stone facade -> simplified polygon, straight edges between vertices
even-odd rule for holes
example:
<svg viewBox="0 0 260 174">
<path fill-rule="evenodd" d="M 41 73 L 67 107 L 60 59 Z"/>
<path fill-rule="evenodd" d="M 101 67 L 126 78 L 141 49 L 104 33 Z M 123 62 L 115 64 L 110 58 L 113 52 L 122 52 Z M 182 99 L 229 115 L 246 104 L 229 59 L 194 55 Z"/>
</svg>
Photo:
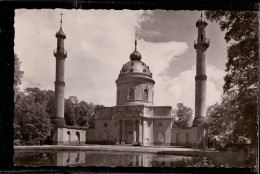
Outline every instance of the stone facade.
<svg viewBox="0 0 260 174">
<path fill-rule="evenodd" d="M 158 144 L 162 145 L 171 144 L 171 125 L 173 117 L 172 113 L 172 109 L 170 106 L 158 107 L 140 105 L 130 106 L 125 106 L 105 107 L 97 108 L 95 111 L 96 120 L 95 125 L 95 139 L 94 141 L 106 144 L 122 144 L 145 145 L 151 145 Z M 160 115 L 153 115 L 159 111 L 160 111 Z"/>
<path fill-rule="evenodd" d="M 56 127 L 52 133 L 53 139 L 52 138 L 53 144 L 62 145 L 72 145 L 85 144 L 86 140 L 86 132 L 85 128 L 69 126 L 65 126 L 61 127 Z"/>
<path fill-rule="evenodd" d="M 87 142 L 91 142 L 107 144 L 127 144 L 147 146 L 154 145 L 169 145 L 202 148 L 207 146 L 207 137 L 206 98 L 206 50 L 209 45 L 209 41 L 206 37 L 205 27 L 208 25 L 202 17 L 195 23 L 198 28 L 198 38 L 193 45 L 197 52 L 196 71 L 195 81 L 196 79 L 195 100 L 195 117 L 192 127 L 184 128 L 180 128 L 175 125 L 173 121 L 173 112 L 171 106 L 153 106 L 154 86 L 155 82 L 152 77 L 149 67 L 145 63 L 141 61 L 142 56 L 137 50 L 137 42 L 135 39 L 135 50 L 130 56 L 130 61 L 123 65 L 123 66 L 116 81 L 117 89 L 116 106 L 112 107 L 103 107 L 95 109 L 95 130 L 91 130 L 87 131 L 88 136 L 91 133 L 95 135 L 87 137 Z"/>
</svg>

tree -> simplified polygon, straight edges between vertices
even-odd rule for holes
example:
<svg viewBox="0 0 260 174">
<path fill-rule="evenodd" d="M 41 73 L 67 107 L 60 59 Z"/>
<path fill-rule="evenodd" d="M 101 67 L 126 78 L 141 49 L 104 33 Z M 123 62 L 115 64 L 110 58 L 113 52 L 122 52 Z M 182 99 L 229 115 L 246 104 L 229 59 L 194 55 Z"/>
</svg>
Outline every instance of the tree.
<svg viewBox="0 0 260 174">
<path fill-rule="evenodd" d="M 19 88 L 20 83 L 21 85 L 21 80 L 24 72 L 20 70 L 20 66 L 21 62 L 16 54 L 13 56 L 15 57 L 14 66 L 14 89 L 15 99 L 16 101 L 16 96 L 18 92 Z"/>
<path fill-rule="evenodd" d="M 75 102 L 72 102 L 74 101 L 70 99 L 74 99 L 70 97 L 67 99 L 65 99 L 65 107 L 64 116 L 66 125 L 72 126 L 76 125 L 76 121 L 75 108 L 76 107 Z"/>
<path fill-rule="evenodd" d="M 212 116 L 218 114 L 222 116 L 222 122 L 229 122 L 230 126 L 226 127 L 221 127 L 223 132 L 229 130 L 230 134 L 226 134 L 222 135 L 223 144 L 234 143 L 241 143 L 250 142 L 252 150 L 256 148 L 257 132 L 257 105 L 258 83 L 258 16 L 258 12 L 250 11 L 206 11 L 205 15 L 208 20 L 218 22 L 222 31 L 226 30 L 225 39 L 229 46 L 227 50 L 226 74 L 224 78 L 225 82 L 223 87 L 224 91 L 221 104 L 211 108 L 212 112 L 208 114 Z"/>
<path fill-rule="evenodd" d="M 177 105 L 177 109 L 173 109 L 175 110 L 173 111 L 176 118 L 175 124 L 178 126 L 183 128 L 184 127 L 189 127 L 191 126 L 192 118 L 192 111 L 193 113 L 192 109 L 186 106 L 185 107 L 183 103 L 178 103 Z"/>
<path fill-rule="evenodd" d="M 55 101 L 55 95 L 54 91 L 50 90 L 42 90 L 36 87 L 32 88 L 27 88 L 26 87 L 25 92 L 34 96 L 35 101 L 43 104 L 47 103 L 46 104 L 46 112 L 51 116 L 49 117 L 53 117 L 55 113 L 54 105 Z"/>
<path fill-rule="evenodd" d="M 25 92 L 20 92 L 17 97 L 17 99 L 15 105 L 15 112 L 14 124 L 15 134 L 14 136 L 15 140 L 15 144 L 30 145 L 39 145 L 44 144 L 44 142 L 48 136 L 50 136 L 51 131 L 52 127 L 51 120 L 49 115 L 46 111 L 46 107 L 47 101 L 41 101 L 37 100 L 37 97 L 32 93 L 27 91 Z"/>
</svg>

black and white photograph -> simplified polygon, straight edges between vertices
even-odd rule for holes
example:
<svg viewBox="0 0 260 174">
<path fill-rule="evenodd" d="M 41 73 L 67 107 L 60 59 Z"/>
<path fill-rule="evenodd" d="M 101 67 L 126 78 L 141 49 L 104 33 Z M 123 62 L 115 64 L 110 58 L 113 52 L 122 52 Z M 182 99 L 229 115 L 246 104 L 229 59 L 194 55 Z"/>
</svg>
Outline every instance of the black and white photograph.
<svg viewBox="0 0 260 174">
<path fill-rule="evenodd" d="M 257 164 L 258 73 L 258 29 L 258 11 L 182 10 L 137 10 L 67 9 L 58 8 L 54 9 L 16 9 L 14 21 L 14 52 L 15 56 L 14 69 L 14 166 L 51 166 L 118 167 L 194 167 L 255 168 Z"/>
</svg>

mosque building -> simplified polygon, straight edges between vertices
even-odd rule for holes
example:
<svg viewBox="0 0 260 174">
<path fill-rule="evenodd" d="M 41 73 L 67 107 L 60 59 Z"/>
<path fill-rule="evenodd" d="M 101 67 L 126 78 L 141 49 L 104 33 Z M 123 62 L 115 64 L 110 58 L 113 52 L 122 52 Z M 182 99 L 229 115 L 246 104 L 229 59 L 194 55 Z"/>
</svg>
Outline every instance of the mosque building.
<svg viewBox="0 0 260 174">
<path fill-rule="evenodd" d="M 187 147 L 207 147 L 207 131 L 206 104 L 206 51 L 209 46 L 209 39 L 207 39 L 205 30 L 207 23 L 201 14 L 200 19 L 195 23 L 198 30 L 198 37 L 193 44 L 197 54 L 196 58 L 195 95 L 195 116 L 192 127 L 182 128 L 177 127 L 174 122 L 173 110 L 171 106 L 153 106 L 154 99 L 154 89 L 155 81 L 149 68 L 142 60 L 142 56 L 137 50 L 137 41 L 135 38 L 135 49 L 130 55 L 130 61 L 123 65 L 115 82 L 117 86 L 116 97 L 116 106 L 110 107 L 97 107 L 95 110 L 95 128 L 84 130 L 77 128 L 69 127 L 64 125 L 64 63 L 67 53 L 64 49 L 64 45 L 63 40 L 66 38 L 64 33 L 59 31 L 58 37 L 58 47 L 54 55 L 57 59 L 55 89 L 56 103 L 56 122 L 58 132 L 55 135 L 60 132 L 58 144 L 70 144 L 73 138 L 81 144 L 85 141 L 86 143 L 107 144 L 126 144 L 146 146 L 157 145 L 163 145 L 167 146 L 174 145 L 179 145 Z M 78 131 L 78 136 L 71 135 Z"/>
<path fill-rule="evenodd" d="M 173 119 L 173 112 L 171 106 L 153 106 L 154 86 L 155 82 L 152 76 L 152 74 L 148 66 L 141 60 L 142 58 L 141 54 L 137 50 L 137 42 L 135 39 L 135 50 L 130 55 L 130 61 L 123 65 L 123 66 L 116 81 L 117 89 L 117 97 L 116 106 L 112 107 L 106 107 L 96 108 L 95 113 L 96 120 L 95 125 L 95 141 L 119 144 L 148 145 L 165 144 L 171 145 L 171 130 Z"/>
</svg>

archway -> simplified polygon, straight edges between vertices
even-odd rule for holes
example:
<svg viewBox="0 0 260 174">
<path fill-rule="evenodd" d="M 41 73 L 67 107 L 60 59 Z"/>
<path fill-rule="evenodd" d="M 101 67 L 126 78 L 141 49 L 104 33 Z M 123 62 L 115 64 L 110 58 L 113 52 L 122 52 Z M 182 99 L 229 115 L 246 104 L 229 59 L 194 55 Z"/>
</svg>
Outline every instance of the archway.
<svg viewBox="0 0 260 174">
<path fill-rule="evenodd" d="M 165 141 L 165 137 L 164 132 L 160 131 L 157 136 L 157 141 L 161 143 L 164 143 Z"/>
<path fill-rule="evenodd" d="M 133 138 L 133 132 L 131 131 L 129 131 L 127 135 L 127 142 L 125 143 L 130 144 L 134 141 Z"/>
<path fill-rule="evenodd" d="M 70 131 L 67 131 L 67 135 L 68 139 L 66 140 L 68 140 L 68 144 L 71 144 L 71 135 Z"/>
<path fill-rule="evenodd" d="M 80 144 L 80 134 L 77 130 L 76 135 L 78 140 L 78 144 Z"/>
<path fill-rule="evenodd" d="M 102 137 L 103 142 L 104 141 L 108 141 L 108 132 L 106 131 L 104 131 Z"/>
</svg>

